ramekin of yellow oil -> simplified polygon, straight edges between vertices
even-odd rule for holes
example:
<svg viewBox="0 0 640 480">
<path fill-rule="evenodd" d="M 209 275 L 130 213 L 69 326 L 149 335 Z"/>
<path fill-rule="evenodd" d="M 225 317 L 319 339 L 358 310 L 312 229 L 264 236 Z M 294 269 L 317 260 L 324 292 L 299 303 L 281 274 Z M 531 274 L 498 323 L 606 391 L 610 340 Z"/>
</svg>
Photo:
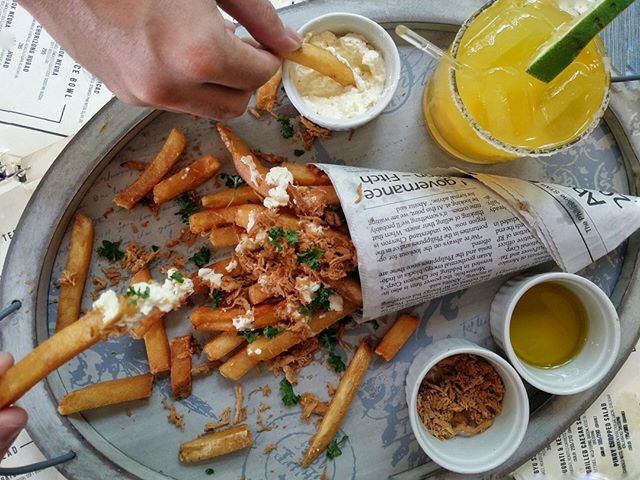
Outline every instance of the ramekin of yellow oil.
<svg viewBox="0 0 640 480">
<path fill-rule="evenodd" d="M 492 303 L 490 317 L 492 335 L 522 378 L 540 390 L 556 394 L 572 394 L 587 390 L 608 375 L 618 353 L 620 340 L 619 320 L 615 308 L 605 293 L 591 281 L 574 274 L 553 272 L 536 275 L 521 276 L 511 280 L 501 287 Z"/>
</svg>

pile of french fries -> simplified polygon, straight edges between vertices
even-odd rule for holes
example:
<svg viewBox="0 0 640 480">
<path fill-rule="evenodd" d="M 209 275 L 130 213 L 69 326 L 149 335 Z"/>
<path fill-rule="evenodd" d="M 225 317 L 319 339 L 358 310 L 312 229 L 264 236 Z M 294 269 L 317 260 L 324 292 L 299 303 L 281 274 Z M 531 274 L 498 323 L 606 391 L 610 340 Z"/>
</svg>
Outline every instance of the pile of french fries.
<svg viewBox="0 0 640 480">
<path fill-rule="evenodd" d="M 243 141 L 224 125 L 218 123 L 217 130 L 246 186 L 225 189 L 203 197 L 200 202 L 205 209 L 190 216 L 189 227 L 194 234 L 207 236 L 213 248 L 237 246 L 231 257 L 211 264 L 190 276 L 194 284 L 194 299 L 216 294 L 221 297 L 214 307 L 208 302 L 194 309 L 190 317 L 192 331 L 214 333 L 202 350 L 208 359 L 208 369 L 218 367 L 219 374 L 236 382 L 261 363 L 272 359 L 325 330 L 356 311 L 363 303 L 357 271 L 356 255 L 345 224 L 339 214 L 339 199 L 327 175 L 314 166 L 285 162 L 277 167 L 287 169 L 293 180 L 286 188 L 290 203 L 275 209 L 261 205 L 275 187 L 267 181 L 269 170 Z M 68 415 L 90 409 L 151 397 L 154 376 L 170 374 L 173 397 L 179 400 L 191 395 L 193 373 L 204 370 L 191 364 L 196 349 L 191 333 L 168 340 L 162 312 L 156 309 L 131 330 L 133 337 L 144 339 L 149 365 L 149 374 L 94 384 L 69 394 L 59 404 L 59 414 Z M 56 334 L 36 349 L 35 353 L 48 343 L 58 352 L 54 355 L 35 354 L 39 359 L 30 358 L 30 365 L 44 362 L 45 366 L 29 379 L 40 378 L 105 336 L 96 330 L 102 313 L 94 310 L 80 318 L 80 306 L 93 249 L 93 228 L 91 220 L 77 213 L 72 229 L 68 258 L 61 283 Z M 162 149 L 135 181 L 113 199 L 117 205 L 130 210 L 142 199 L 152 195 L 154 203 L 160 204 L 192 190 L 213 177 L 220 168 L 220 162 L 211 155 L 204 156 L 173 175 L 167 176 L 182 154 L 187 142 L 183 133 L 175 129 L 170 132 Z M 357 348 L 342 377 L 312 441 L 301 461 L 306 468 L 325 450 L 336 434 L 373 359 L 372 341 L 365 339 Z M 182 462 L 199 462 L 253 445 L 251 431 L 245 423 L 204 435 L 180 446 L 178 459 Z M 403 314 L 378 344 L 374 352 L 389 362 L 418 327 L 418 319 Z M 332 307 L 314 309 L 293 279 L 304 277 L 332 293 Z M 277 335 L 268 337 L 263 335 L 249 344 L 238 332 L 242 330 L 258 330 L 277 326 Z M 0 379 L 0 407 L 14 401 L 26 390 L 14 389 L 11 397 L 1 395 L 7 380 L 17 378 L 10 372 Z M 150 272 L 145 267 L 130 279 L 130 286 L 151 280 Z M 260 272 L 268 277 L 271 269 L 279 269 L 280 280 L 288 276 L 290 281 L 261 281 Z M 272 231 L 287 232 L 295 241 L 271 235 Z M 27 366 L 18 361 L 19 373 L 24 376 Z M 311 251 L 315 256 L 307 263 L 303 260 Z"/>
</svg>

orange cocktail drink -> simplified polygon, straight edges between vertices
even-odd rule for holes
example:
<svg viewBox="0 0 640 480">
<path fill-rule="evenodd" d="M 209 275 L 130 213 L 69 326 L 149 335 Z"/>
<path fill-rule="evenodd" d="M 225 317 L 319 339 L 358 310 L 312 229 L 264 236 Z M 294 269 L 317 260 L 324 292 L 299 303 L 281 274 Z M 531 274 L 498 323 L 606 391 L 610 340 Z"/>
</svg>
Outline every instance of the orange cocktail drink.
<svg viewBox="0 0 640 480">
<path fill-rule="evenodd" d="M 559 33 L 574 17 L 562 9 L 555 0 L 494 0 L 473 15 L 462 27 L 449 50 L 449 54 L 463 66 L 455 66 L 444 58 L 438 65 L 425 91 L 423 109 L 429 131 L 442 148 L 461 159 L 477 163 L 494 163 L 530 155 L 548 155 L 570 146 L 585 136 L 596 126 L 608 103 L 610 72 L 603 48 L 598 38 L 589 43 L 572 63 L 549 83 L 538 80 L 525 71 L 544 43 Z"/>
</svg>

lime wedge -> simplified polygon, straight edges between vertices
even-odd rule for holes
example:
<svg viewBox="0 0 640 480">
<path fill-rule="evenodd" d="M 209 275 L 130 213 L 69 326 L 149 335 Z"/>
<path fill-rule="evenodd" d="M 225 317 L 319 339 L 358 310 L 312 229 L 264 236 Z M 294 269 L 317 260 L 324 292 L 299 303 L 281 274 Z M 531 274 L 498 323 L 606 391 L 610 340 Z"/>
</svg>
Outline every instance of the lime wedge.
<svg viewBox="0 0 640 480">
<path fill-rule="evenodd" d="M 527 73 L 544 82 L 550 82 L 570 64 L 597 34 L 628 6 L 632 4 L 634 0 L 598 0 L 585 12 L 574 19 L 567 29 L 562 31 L 560 35 L 553 38 L 542 47 L 540 52 L 527 69 Z"/>
</svg>

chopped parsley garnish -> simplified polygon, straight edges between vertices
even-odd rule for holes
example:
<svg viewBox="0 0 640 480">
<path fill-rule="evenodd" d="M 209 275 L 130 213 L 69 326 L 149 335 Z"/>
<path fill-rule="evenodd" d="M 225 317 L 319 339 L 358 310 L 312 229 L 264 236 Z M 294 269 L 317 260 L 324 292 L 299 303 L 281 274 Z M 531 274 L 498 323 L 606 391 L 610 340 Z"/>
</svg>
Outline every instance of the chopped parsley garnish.
<svg viewBox="0 0 640 480">
<path fill-rule="evenodd" d="M 278 115 L 276 120 L 280 123 L 281 129 L 280 127 L 280 132 L 283 138 L 287 139 L 292 137 L 294 132 L 293 126 L 290 118 L 284 115 Z"/>
<path fill-rule="evenodd" d="M 253 342 L 258 339 L 260 335 L 260 331 L 250 330 L 246 330 L 244 331 L 239 331 L 238 330 L 237 335 L 243 337 L 249 344 Z"/>
<path fill-rule="evenodd" d="M 156 252 L 161 248 L 156 245 L 151 245 L 151 250 L 154 252 Z"/>
<path fill-rule="evenodd" d="M 330 302 L 329 298 L 333 292 L 333 290 L 322 287 L 317 290 L 314 295 L 310 303 L 300 308 L 300 313 L 310 316 L 312 316 L 314 312 L 318 310 L 325 311 L 329 310 L 330 306 Z"/>
<path fill-rule="evenodd" d="M 329 459 L 333 459 L 341 455 L 342 455 L 342 448 L 348 439 L 348 436 L 344 435 L 340 441 L 332 440 L 327 447 L 326 454 Z"/>
<path fill-rule="evenodd" d="M 180 208 L 176 215 L 180 215 L 183 223 L 188 224 L 189 222 L 189 217 L 198 210 L 198 205 L 190 195 L 184 193 L 177 197 L 176 201 L 180 207 Z"/>
<path fill-rule="evenodd" d="M 296 395 L 291 384 L 285 377 L 280 382 L 279 387 L 283 404 L 286 406 L 293 406 L 297 404 L 300 399 L 300 395 Z"/>
<path fill-rule="evenodd" d="M 211 294 L 210 298 L 211 302 L 210 301 L 210 306 L 213 310 L 219 307 L 223 300 L 223 292 L 220 290 L 214 290 Z"/>
<path fill-rule="evenodd" d="M 299 238 L 298 234 L 294 229 L 290 229 L 285 232 L 282 228 L 277 226 L 270 228 L 267 232 L 271 244 L 273 245 L 277 252 L 281 252 L 283 248 L 281 241 L 282 237 L 286 240 L 289 245 L 291 245 L 299 242 Z"/>
<path fill-rule="evenodd" d="M 288 244 L 290 245 L 295 244 L 300 242 L 298 233 L 294 230 L 290 229 L 285 232 L 284 237 Z"/>
<path fill-rule="evenodd" d="M 213 475 L 215 472 L 216 471 L 212 468 L 208 468 L 205 470 L 205 474 L 208 475 Z"/>
<path fill-rule="evenodd" d="M 193 261 L 196 265 L 201 268 L 205 266 L 209 262 L 210 258 L 210 250 L 206 247 L 202 247 L 199 251 L 189 258 L 189 260 Z"/>
<path fill-rule="evenodd" d="M 104 257 L 113 262 L 121 260 L 125 257 L 125 253 L 119 249 L 121 241 L 116 242 L 112 242 L 107 240 L 103 240 L 102 245 L 97 249 L 97 253 L 101 256 Z"/>
<path fill-rule="evenodd" d="M 299 149 L 295 149 L 293 152 L 296 157 L 300 157 L 300 156 L 304 155 L 305 151 L 306 150 Z"/>
<path fill-rule="evenodd" d="M 376 331 L 379 329 L 379 324 L 377 320 L 372 320 L 374 321 L 370 322 L 371 325 L 373 330 Z"/>
<path fill-rule="evenodd" d="M 172 280 L 176 281 L 176 282 L 181 284 L 184 283 L 184 276 L 181 272 L 177 271 L 176 271 L 170 275 L 169 278 Z"/>
<path fill-rule="evenodd" d="M 219 173 L 219 178 L 223 180 L 225 185 L 226 186 L 235 190 L 236 189 L 241 186 L 246 185 L 246 184 L 240 175 L 235 174 Z"/>
<path fill-rule="evenodd" d="M 148 285 L 143 291 L 140 286 L 140 288 L 136 289 L 132 286 L 129 286 L 127 290 L 126 295 L 130 297 L 137 297 L 143 299 L 149 298 L 150 294 L 150 288 Z M 137 306 L 137 298 L 132 298 L 129 302 L 132 306 Z"/>
<path fill-rule="evenodd" d="M 272 326 L 268 326 L 263 329 L 263 333 L 265 337 L 265 338 L 270 339 L 274 338 L 276 336 L 283 330 L 282 326 L 279 325 L 274 327 Z"/>
<path fill-rule="evenodd" d="M 328 358 L 328 363 L 333 369 L 337 373 L 341 373 L 345 371 L 346 367 L 340 355 L 333 352 L 330 352 Z"/>
<path fill-rule="evenodd" d="M 338 335 L 338 330 L 331 328 L 320 333 L 318 337 L 320 345 L 328 350 L 333 351 L 337 343 Z"/>
<path fill-rule="evenodd" d="M 314 244 L 308 250 L 297 255 L 297 263 L 306 263 L 311 269 L 316 270 L 320 270 L 320 262 L 319 260 L 325 252 L 325 250 L 318 247 Z"/>
</svg>

